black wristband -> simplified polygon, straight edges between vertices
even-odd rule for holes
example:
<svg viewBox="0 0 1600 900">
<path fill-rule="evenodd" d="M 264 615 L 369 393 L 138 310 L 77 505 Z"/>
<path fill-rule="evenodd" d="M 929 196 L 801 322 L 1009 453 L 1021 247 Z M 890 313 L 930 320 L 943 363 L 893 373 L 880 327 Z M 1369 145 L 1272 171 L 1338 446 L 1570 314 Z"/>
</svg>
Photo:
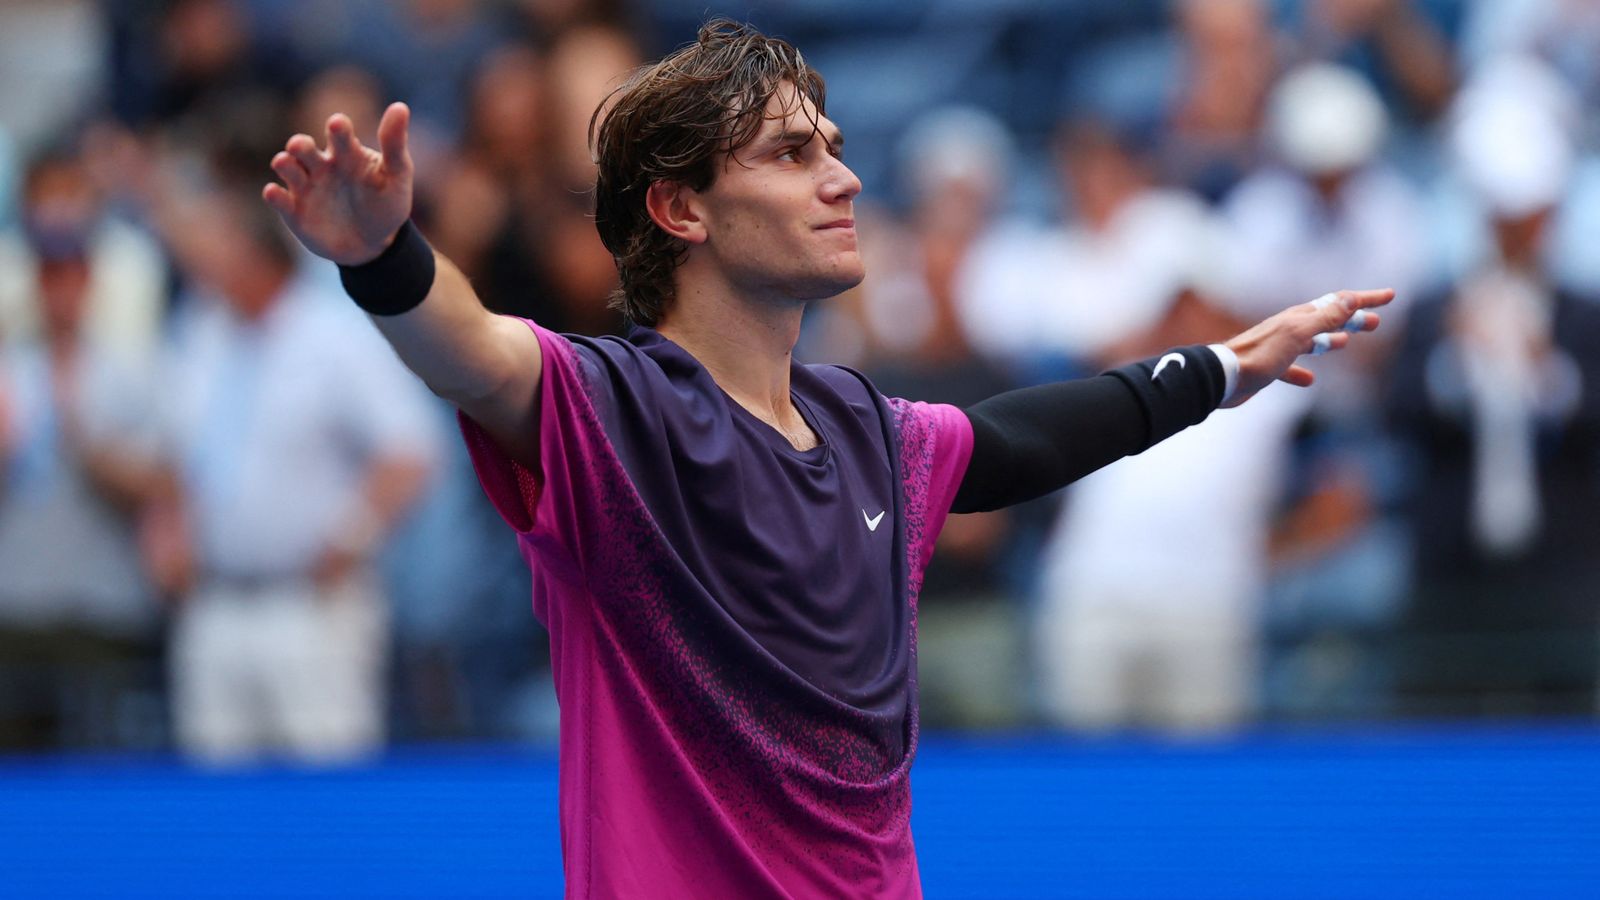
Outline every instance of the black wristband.
<svg viewBox="0 0 1600 900">
<path fill-rule="evenodd" d="M 407 312 L 423 302 L 432 287 L 437 272 L 433 250 L 410 219 L 402 227 L 389 247 L 375 259 L 357 266 L 339 266 L 341 283 L 349 296 L 365 311 L 376 316 L 393 316 Z"/>
</svg>

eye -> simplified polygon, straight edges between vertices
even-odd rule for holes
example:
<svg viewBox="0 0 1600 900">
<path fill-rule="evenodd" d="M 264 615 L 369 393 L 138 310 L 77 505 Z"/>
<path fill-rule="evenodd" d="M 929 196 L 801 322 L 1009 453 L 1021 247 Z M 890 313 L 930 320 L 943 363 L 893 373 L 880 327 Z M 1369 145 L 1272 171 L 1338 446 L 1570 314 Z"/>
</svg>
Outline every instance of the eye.
<svg viewBox="0 0 1600 900">
<path fill-rule="evenodd" d="M 777 158 L 781 160 L 799 161 L 802 155 L 803 148 L 798 145 L 785 148 L 778 154 Z"/>
</svg>

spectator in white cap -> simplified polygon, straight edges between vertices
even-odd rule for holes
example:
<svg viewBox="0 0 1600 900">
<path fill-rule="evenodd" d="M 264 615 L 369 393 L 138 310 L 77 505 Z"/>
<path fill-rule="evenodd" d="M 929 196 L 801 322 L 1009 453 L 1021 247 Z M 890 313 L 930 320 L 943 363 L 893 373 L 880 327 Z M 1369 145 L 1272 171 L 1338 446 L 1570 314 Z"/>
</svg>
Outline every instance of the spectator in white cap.
<svg viewBox="0 0 1600 900">
<path fill-rule="evenodd" d="M 1594 679 L 1594 599 L 1600 586 L 1592 561 L 1600 526 L 1593 512 L 1600 494 L 1600 317 L 1600 307 L 1553 278 L 1546 249 L 1549 227 L 1567 190 L 1575 155 L 1571 130 L 1576 105 L 1561 78 L 1531 58 L 1506 58 L 1487 65 L 1461 95 L 1451 117 L 1451 149 L 1459 175 L 1481 206 L 1490 239 L 1475 264 L 1444 296 L 1416 307 L 1392 381 L 1394 418 L 1419 462 L 1410 505 L 1416 552 L 1412 625 L 1421 636 L 1411 657 L 1407 685 L 1418 704 L 1455 692 L 1530 712 L 1546 712 L 1536 701 L 1574 712 L 1588 708 Z"/>
<path fill-rule="evenodd" d="M 1278 83 L 1269 100 L 1264 138 L 1280 165 L 1264 168 L 1241 183 L 1223 205 L 1231 227 L 1230 292 L 1250 311 L 1266 308 L 1279 291 L 1300 291 L 1337 271 L 1364 283 L 1394 284 L 1400 303 L 1421 280 L 1426 261 L 1424 230 L 1417 191 L 1380 158 L 1390 119 L 1375 89 L 1356 71 L 1320 62 L 1291 71 Z"/>
<path fill-rule="evenodd" d="M 1393 285 L 1398 290 L 1394 316 L 1404 320 L 1406 303 L 1419 289 L 1429 265 L 1430 247 L 1420 192 L 1383 157 L 1391 116 L 1370 81 L 1352 69 L 1319 62 L 1289 71 L 1269 96 L 1263 139 L 1276 163 L 1251 175 L 1223 202 L 1229 237 L 1225 291 L 1241 318 L 1252 319 L 1276 291 L 1301 291 L 1338 271 L 1362 283 Z M 1320 388 L 1299 442 L 1302 489 L 1316 501 L 1285 533 L 1293 535 L 1268 606 L 1271 652 L 1265 660 L 1269 710 L 1296 706 L 1309 697 L 1339 697 L 1355 711 L 1382 702 L 1382 687 L 1369 684 L 1366 675 L 1318 663 L 1333 633 L 1377 635 L 1392 623 L 1403 594 L 1388 574 L 1405 561 L 1392 533 L 1397 526 L 1382 515 L 1387 492 L 1378 380 L 1392 341 L 1345 358 L 1316 360 Z"/>
</svg>

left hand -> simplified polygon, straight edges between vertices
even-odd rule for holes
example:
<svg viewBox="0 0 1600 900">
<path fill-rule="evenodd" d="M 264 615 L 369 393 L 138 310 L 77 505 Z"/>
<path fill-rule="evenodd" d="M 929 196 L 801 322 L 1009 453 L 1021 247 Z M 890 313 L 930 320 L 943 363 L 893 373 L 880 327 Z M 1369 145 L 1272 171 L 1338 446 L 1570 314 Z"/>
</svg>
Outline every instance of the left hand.
<svg viewBox="0 0 1600 900">
<path fill-rule="evenodd" d="M 1379 325 L 1379 316 L 1370 310 L 1388 303 L 1395 297 L 1392 289 L 1340 291 L 1307 303 L 1297 305 L 1267 319 L 1225 343 L 1237 355 L 1240 364 L 1239 379 L 1233 395 L 1224 406 L 1238 406 L 1276 379 L 1301 387 L 1310 386 L 1316 378 L 1310 370 L 1296 363 L 1298 356 L 1313 352 L 1319 335 L 1324 335 L 1328 351 L 1343 348 L 1353 335 L 1344 328 L 1360 311 L 1362 320 L 1359 331 L 1374 331 Z"/>
</svg>

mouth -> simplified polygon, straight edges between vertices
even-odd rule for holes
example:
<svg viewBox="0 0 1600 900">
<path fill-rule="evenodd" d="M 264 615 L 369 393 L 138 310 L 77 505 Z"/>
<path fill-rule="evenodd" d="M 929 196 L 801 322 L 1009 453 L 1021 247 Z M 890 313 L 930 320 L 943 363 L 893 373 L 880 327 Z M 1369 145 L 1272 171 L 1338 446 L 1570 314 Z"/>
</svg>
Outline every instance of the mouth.
<svg viewBox="0 0 1600 900">
<path fill-rule="evenodd" d="M 826 223 L 817 227 L 817 230 L 825 230 L 842 229 L 854 231 L 855 221 L 853 218 L 843 218 Z"/>
</svg>

